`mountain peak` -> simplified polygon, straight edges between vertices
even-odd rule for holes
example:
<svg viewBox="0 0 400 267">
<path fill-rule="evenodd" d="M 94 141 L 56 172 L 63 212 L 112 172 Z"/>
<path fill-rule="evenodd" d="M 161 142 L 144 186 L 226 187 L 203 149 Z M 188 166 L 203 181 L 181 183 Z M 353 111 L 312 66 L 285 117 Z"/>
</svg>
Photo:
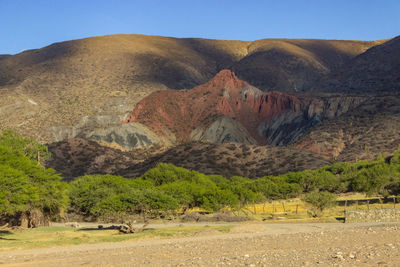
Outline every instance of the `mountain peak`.
<svg viewBox="0 0 400 267">
<path fill-rule="evenodd" d="M 286 94 L 275 92 L 265 93 L 241 80 L 231 70 L 222 70 L 209 81 L 190 90 L 184 91 L 165 90 L 155 92 L 144 98 L 137 104 L 129 117 L 122 123 L 137 122 L 143 124 L 161 136 L 180 142 L 190 140 L 191 136 L 206 129 L 215 122 L 223 128 L 225 123 L 232 124 L 232 120 L 238 125 L 242 125 L 247 135 L 260 144 L 266 143 L 266 139 L 259 134 L 258 127 L 260 123 L 288 112 L 296 114 L 301 113 L 302 100 Z M 230 118 L 231 120 L 221 119 L 221 117 Z"/>
<path fill-rule="evenodd" d="M 225 88 L 226 89 L 235 89 L 247 87 L 250 85 L 248 83 L 239 79 L 235 74 L 235 73 L 230 70 L 226 69 L 223 69 L 214 76 L 210 81 L 205 84 L 208 87 L 216 88 L 221 89 Z"/>
<path fill-rule="evenodd" d="M 223 69 L 216 74 L 213 79 L 224 79 L 228 80 L 232 79 L 235 80 L 239 80 L 233 71 L 232 71 L 228 69 Z"/>
</svg>

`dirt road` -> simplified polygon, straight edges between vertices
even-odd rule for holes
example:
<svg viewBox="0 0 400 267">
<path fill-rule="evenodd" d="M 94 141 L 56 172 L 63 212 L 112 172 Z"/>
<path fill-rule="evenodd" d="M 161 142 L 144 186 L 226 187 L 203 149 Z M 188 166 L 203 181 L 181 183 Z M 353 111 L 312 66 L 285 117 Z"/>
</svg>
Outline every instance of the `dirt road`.
<svg viewBox="0 0 400 267">
<path fill-rule="evenodd" d="M 400 266 L 400 223 L 386 224 L 369 223 L 363 224 L 318 223 L 298 224 L 246 224 L 234 225 L 230 233 L 223 234 L 215 230 L 209 229 L 202 230 L 193 237 L 161 239 L 152 239 L 114 243 L 86 244 L 74 246 L 0 252 L 0 264 L 8 266 L 146 266 L 315 266 Z"/>
</svg>

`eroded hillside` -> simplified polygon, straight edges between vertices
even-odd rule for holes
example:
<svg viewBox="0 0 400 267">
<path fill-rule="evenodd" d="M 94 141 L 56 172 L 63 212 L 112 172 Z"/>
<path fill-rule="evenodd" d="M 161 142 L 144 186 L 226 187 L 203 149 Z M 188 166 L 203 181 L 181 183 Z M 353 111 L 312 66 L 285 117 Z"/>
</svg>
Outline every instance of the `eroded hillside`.
<svg viewBox="0 0 400 267">
<path fill-rule="evenodd" d="M 367 98 L 357 96 L 335 97 L 307 97 L 295 96 L 275 91 L 265 93 L 244 81 L 238 79 L 234 73 L 228 70 L 222 70 L 210 81 L 193 89 L 184 91 L 166 90 L 153 93 L 139 102 L 132 113 L 124 123 L 141 123 L 148 127 L 161 137 L 178 143 L 193 140 L 207 141 L 214 143 L 234 142 L 261 145 L 266 144 L 285 145 L 293 141 L 323 120 L 333 118 L 355 108 Z"/>
</svg>

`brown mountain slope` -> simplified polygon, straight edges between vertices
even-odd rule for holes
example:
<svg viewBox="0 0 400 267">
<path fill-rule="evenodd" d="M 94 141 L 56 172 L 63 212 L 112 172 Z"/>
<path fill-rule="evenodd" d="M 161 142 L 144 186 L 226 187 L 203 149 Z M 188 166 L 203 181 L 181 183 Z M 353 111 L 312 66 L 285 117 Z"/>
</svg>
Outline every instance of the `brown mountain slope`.
<svg viewBox="0 0 400 267">
<path fill-rule="evenodd" d="M 330 161 L 309 151 L 303 151 L 292 148 L 268 146 L 258 146 L 234 143 L 214 144 L 206 143 L 194 142 L 182 144 L 147 159 L 139 164 L 120 170 L 117 173 L 125 177 L 133 178 L 138 176 L 154 166 L 159 162 L 171 163 L 184 168 L 191 169 L 207 174 L 219 174 L 228 177 L 240 175 L 252 178 L 256 178 L 268 175 L 282 174 L 291 171 L 298 171 L 308 169 L 314 169 L 328 164 Z"/>
<path fill-rule="evenodd" d="M 320 90 L 324 88 L 330 92 L 356 93 L 373 94 L 379 94 L 391 92 L 400 92 L 400 35 L 380 45 L 375 46 L 367 50 L 366 52 L 359 55 L 352 59 L 341 68 L 337 69 L 320 82 L 320 86 L 315 89 Z"/>
<path fill-rule="evenodd" d="M 46 162 L 46 167 L 54 169 L 61 173 L 63 178 L 67 180 L 87 174 L 111 174 L 116 173 L 118 169 L 123 169 L 138 162 L 134 160 L 135 156 L 133 154 L 124 152 L 120 150 L 101 145 L 97 142 L 80 138 L 74 138 L 63 141 L 53 143 L 48 145 L 49 150 L 52 154 L 51 159 Z"/>
<path fill-rule="evenodd" d="M 251 43 L 248 48 L 249 54 L 231 67 L 237 73 L 238 77 L 265 91 L 274 90 L 289 92 L 308 91 L 315 83 L 326 75 L 342 66 L 355 56 L 361 54 L 367 49 L 382 42 L 365 42 L 361 43 L 357 41 L 313 40 L 267 39 L 263 39 Z"/>
<path fill-rule="evenodd" d="M 12 55 L 2 54 L 0 56 L 0 60 L 6 59 L 8 57 Z"/>
<path fill-rule="evenodd" d="M 130 178 L 136 178 L 160 162 L 168 163 L 209 174 L 219 174 L 229 177 L 236 175 L 248 176 L 253 178 L 299 170 L 318 168 L 329 163 L 329 161 L 309 151 L 302 151 L 292 148 L 247 145 L 234 143 L 216 144 L 193 142 L 182 144 L 167 150 L 159 150 L 156 146 L 146 155 L 142 149 L 125 152 L 100 145 L 96 142 L 75 138 L 48 145 L 53 156 L 47 163 L 47 167 L 53 168 L 60 172 L 65 179 L 69 180 L 85 174 L 115 174 Z"/>
<path fill-rule="evenodd" d="M 118 118 L 112 122 L 112 127 L 117 126 L 121 119 L 128 114 L 136 102 L 151 92 L 168 88 L 177 89 L 190 88 L 207 81 L 220 70 L 226 68 L 233 68 L 240 77 L 264 90 L 279 90 L 290 91 L 307 88 L 316 78 L 330 71 L 379 42 L 269 39 L 252 42 L 193 39 L 181 39 L 151 36 L 131 35 L 112 35 L 64 42 L 10 56 L 2 56 L 0 60 L 0 128 L 12 127 L 23 133 L 47 142 L 60 140 L 76 136 L 90 126 L 86 125 L 86 121 L 101 121 L 103 117 Z M 99 125 L 100 130 L 107 129 L 108 125 Z"/>
</svg>

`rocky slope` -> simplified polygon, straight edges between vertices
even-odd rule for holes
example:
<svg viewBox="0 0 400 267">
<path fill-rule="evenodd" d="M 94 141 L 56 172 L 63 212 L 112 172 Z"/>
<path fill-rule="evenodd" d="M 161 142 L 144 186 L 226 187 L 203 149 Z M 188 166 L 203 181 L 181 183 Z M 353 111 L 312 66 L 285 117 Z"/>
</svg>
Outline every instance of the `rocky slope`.
<svg viewBox="0 0 400 267">
<path fill-rule="evenodd" d="M 251 42 L 196 39 L 181 39 L 151 36 L 133 35 L 113 35 L 56 43 L 40 49 L 25 51 L 16 55 L 0 56 L 0 128 L 16 128 L 21 133 L 35 137 L 44 142 L 53 142 L 81 135 L 87 136 L 88 131 L 112 132 L 114 127 L 129 114 L 136 103 L 151 92 L 168 88 L 175 89 L 188 89 L 208 81 L 222 69 L 228 68 L 234 70 L 239 77 L 265 91 L 277 90 L 291 92 L 307 90 L 321 77 L 339 68 L 354 57 L 380 42 L 311 40 L 267 39 Z M 116 118 L 110 125 L 103 123 L 98 124 L 95 129 L 92 124 L 86 125 L 86 121 L 101 121 L 103 117 Z M 129 130 L 127 135 L 120 136 L 125 140 L 136 133 Z"/>
<path fill-rule="evenodd" d="M 333 158 L 340 161 L 351 161 L 374 158 L 381 154 L 385 156 L 392 154 L 400 145 L 400 95 L 371 97 L 358 106 L 358 108 L 333 119 L 322 122 L 319 126 L 312 129 L 293 144 L 298 149 L 305 149 L 326 157 Z"/>
<path fill-rule="evenodd" d="M 129 123 L 133 122 L 140 123 L 146 126 L 162 137 L 172 141 L 183 142 L 191 140 L 205 140 L 215 143 L 222 143 L 228 141 L 233 141 L 251 144 L 264 144 L 285 145 L 296 139 L 310 128 L 327 118 L 333 118 L 356 107 L 366 99 L 362 97 L 300 97 L 274 91 L 266 93 L 237 78 L 235 74 L 228 70 L 222 70 L 210 81 L 193 89 L 184 91 L 166 90 L 153 93 L 139 102 L 129 117 L 122 122 Z"/>
</svg>

